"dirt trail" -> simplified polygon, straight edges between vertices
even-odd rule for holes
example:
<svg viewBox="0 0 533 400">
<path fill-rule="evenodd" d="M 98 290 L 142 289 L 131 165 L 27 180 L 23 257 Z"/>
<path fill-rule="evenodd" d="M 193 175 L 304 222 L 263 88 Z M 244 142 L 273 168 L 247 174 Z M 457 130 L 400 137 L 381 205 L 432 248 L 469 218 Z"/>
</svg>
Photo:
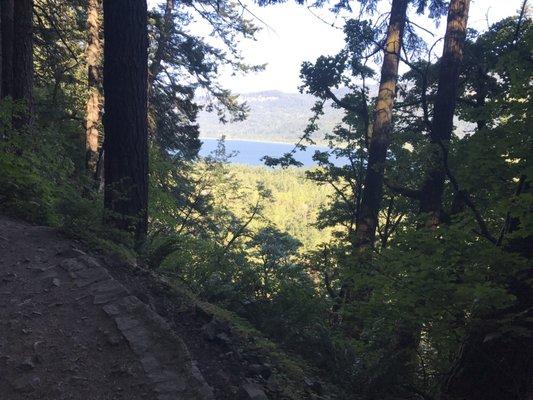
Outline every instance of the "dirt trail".
<svg viewBox="0 0 533 400">
<path fill-rule="evenodd" d="M 181 339 L 177 337 L 169 324 L 109 273 L 103 262 L 84 253 L 75 242 L 66 239 L 52 229 L 34 226 L 0 216 L 0 398 L 12 400 L 23 399 L 174 399 L 214 399 L 213 389 L 207 384 Z"/>
</svg>

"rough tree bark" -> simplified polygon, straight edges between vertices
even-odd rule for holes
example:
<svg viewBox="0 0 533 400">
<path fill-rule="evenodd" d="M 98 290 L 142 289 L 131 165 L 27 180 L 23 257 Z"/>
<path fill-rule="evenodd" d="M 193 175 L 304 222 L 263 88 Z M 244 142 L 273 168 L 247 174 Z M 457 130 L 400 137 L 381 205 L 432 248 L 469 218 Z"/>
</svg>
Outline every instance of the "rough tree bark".
<svg viewBox="0 0 533 400">
<path fill-rule="evenodd" d="M 2 39 L 1 28 L 1 16 L 0 18 L 0 77 L 2 76 L 2 43 L 1 37 Z M 2 90 L 2 82 L 0 78 L 0 100 L 2 97 L 3 99 Z M 0 16 L 2 12 L 2 4 L 0 1 Z"/>
<path fill-rule="evenodd" d="M 32 30 L 33 0 L 16 0 L 14 3 L 14 19 L 13 30 L 14 34 L 13 47 L 13 88 L 12 96 L 14 100 L 21 100 L 25 102 L 27 108 L 26 112 L 14 119 L 13 123 L 15 128 L 19 128 L 26 125 L 30 125 L 33 119 L 33 39 Z"/>
<path fill-rule="evenodd" d="M 147 230 L 148 174 L 147 95 L 148 67 L 147 0 L 104 0 L 104 79 L 105 113 L 104 122 L 105 138 L 104 142 L 105 158 L 104 164 L 105 174 L 104 204 L 107 212 L 106 222 L 112 226 L 134 232 L 138 245 L 144 238 Z"/>
<path fill-rule="evenodd" d="M 378 217 L 383 191 L 383 177 L 387 151 L 389 146 L 392 123 L 392 112 L 395 99 L 401 46 L 406 19 L 408 0 L 393 0 L 385 44 L 383 61 L 378 96 L 375 109 L 372 135 L 369 141 L 369 155 L 359 215 L 355 235 L 355 244 L 358 249 L 373 247 L 378 221 Z"/>
<path fill-rule="evenodd" d="M 2 92 L 1 94 L 2 98 L 13 95 L 12 91 L 13 83 L 13 41 L 14 37 L 13 26 L 13 21 L 14 5 L 13 0 L 1 0 L 0 5 L 1 9 L 0 16 L 1 31 L 2 41 L 1 45 L 2 57 L 2 71 L 1 78 Z"/>
<path fill-rule="evenodd" d="M 463 57 L 470 0 L 451 0 L 449 7 L 443 52 L 440 62 L 439 80 L 430 135 L 431 144 L 430 163 L 421 190 L 420 212 L 428 214 L 426 222 L 427 227 L 434 227 L 438 225 L 442 216 L 442 200 L 446 175 L 443 153 L 448 147 L 453 131 L 453 119 L 455 111 L 458 89 L 459 75 Z"/>
<path fill-rule="evenodd" d="M 86 53 L 86 59 L 88 70 L 88 96 L 86 106 L 86 167 L 92 174 L 96 174 L 96 169 L 99 156 L 99 141 L 101 126 L 101 111 L 102 101 L 100 68 L 102 59 L 102 46 L 100 38 L 101 24 L 101 0 L 88 0 L 87 19 L 88 43 Z"/>
<path fill-rule="evenodd" d="M 448 146 L 453 128 L 453 122 L 458 88 L 459 74 L 463 56 L 466 34 L 466 29 L 470 0 L 451 0 L 448 10 L 448 17 L 442 56 L 440 63 L 439 80 L 430 137 L 432 148 L 430 156 L 430 164 L 421 189 L 416 197 L 420 200 L 420 212 L 429 214 L 426 223 L 430 228 L 438 225 L 441 219 L 442 198 L 446 173 L 443 146 Z M 393 344 L 393 353 L 401 371 L 408 376 L 413 374 L 417 366 L 416 349 L 420 346 L 421 326 L 410 324 L 405 321 L 399 321 L 396 330 L 395 340 Z"/>
<path fill-rule="evenodd" d="M 378 216 L 383 195 L 384 168 L 392 127 L 392 114 L 396 92 L 400 54 L 407 15 L 407 7 L 410 0 L 393 0 L 390 15 L 388 28 L 384 46 L 384 52 L 378 96 L 375 107 L 373 124 L 369 130 L 371 134 L 368 139 L 368 157 L 363 188 L 357 216 L 356 227 L 352 243 L 355 255 L 368 257 L 368 249 L 373 247 L 378 223 Z M 358 297 L 366 297 L 368 293 L 353 293 L 353 281 L 349 278 L 344 281 L 338 297 L 339 301 L 333 310 L 337 311 L 345 303 L 350 303 Z"/>
</svg>

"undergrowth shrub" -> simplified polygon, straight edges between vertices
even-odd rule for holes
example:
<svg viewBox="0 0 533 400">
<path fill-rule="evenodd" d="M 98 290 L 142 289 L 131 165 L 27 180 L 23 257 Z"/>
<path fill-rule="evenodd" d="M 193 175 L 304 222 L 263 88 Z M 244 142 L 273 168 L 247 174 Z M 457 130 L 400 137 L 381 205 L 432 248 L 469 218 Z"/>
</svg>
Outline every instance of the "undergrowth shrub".
<svg viewBox="0 0 533 400">
<path fill-rule="evenodd" d="M 112 253 L 126 259 L 134 258 L 132 235 L 117 229 L 111 229 L 103 224 L 103 200 L 94 183 L 79 164 L 80 155 L 81 137 L 74 128 L 67 126 L 56 127 L 52 126 L 27 128 L 15 131 L 11 125 L 12 116 L 24 111 L 21 107 L 7 99 L 0 102 L 0 210 L 2 214 L 25 220 L 29 222 L 56 227 L 72 237 L 83 240 L 92 248 Z M 78 136 L 79 140 L 73 141 L 72 136 Z"/>
<path fill-rule="evenodd" d="M 31 132 L 28 128 L 15 131 L 11 125 L 12 116 L 24 112 L 21 107 L 9 100 L 0 101 L 0 122 L 2 127 L 0 145 L 0 204 L 3 213 L 27 220 L 31 222 L 55 226 L 59 222 L 55 210 L 55 203 L 61 192 L 62 187 L 66 184 L 66 179 L 72 172 L 72 163 L 69 157 L 62 151 L 61 140 L 56 133 L 49 130 L 39 130 L 38 134 Z"/>
</svg>

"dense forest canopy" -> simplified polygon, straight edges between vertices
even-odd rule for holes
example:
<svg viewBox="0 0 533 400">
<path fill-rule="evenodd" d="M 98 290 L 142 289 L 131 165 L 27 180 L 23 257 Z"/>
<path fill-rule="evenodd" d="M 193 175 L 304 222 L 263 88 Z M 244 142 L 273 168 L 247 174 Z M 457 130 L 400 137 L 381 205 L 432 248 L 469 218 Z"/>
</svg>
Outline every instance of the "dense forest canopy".
<svg viewBox="0 0 533 400">
<path fill-rule="evenodd" d="M 315 398 L 364 399 L 530 399 L 533 394 L 533 259 L 532 127 L 531 119 L 533 32 L 530 3 L 524 0 L 514 16 L 497 21 L 481 32 L 469 28 L 469 12 L 482 3 L 463 0 L 320 1 L 300 6 L 331 10 L 343 32 L 346 44 L 338 53 L 325 55 L 301 64 L 302 93 L 313 98 L 308 123 L 295 140 L 294 150 L 279 158 L 265 157 L 266 168 L 234 165 L 222 139 L 210 157 L 200 157 L 198 113 L 206 113 L 226 124 L 246 119 L 249 107 L 238 95 L 225 88 L 220 78 L 223 67 L 241 75 L 260 71 L 264 66 L 247 62 L 239 48 L 241 39 L 253 38 L 262 24 L 242 1 L 168 0 L 150 9 L 145 0 L 1 0 L 0 151 L 0 213 L 55 227 L 98 249 L 136 260 L 171 282 L 187 287 L 195 296 L 225 308 L 247 320 L 290 353 L 302 358 L 323 377 L 329 398 L 316 391 Z M 294 151 L 316 143 L 318 131 L 327 150 L 314 152 L 315 167 L 304 169 L 293 159 Z M 430 34 L 438 23 L 446 26 L 443 38 Z M 331 161 L 337 156 L 347 160 L 343 166 Z M 208 35 L 194 31 L 199 22 Z M 278 1 L 258 1 L 267 8 Z"/>
</svg>

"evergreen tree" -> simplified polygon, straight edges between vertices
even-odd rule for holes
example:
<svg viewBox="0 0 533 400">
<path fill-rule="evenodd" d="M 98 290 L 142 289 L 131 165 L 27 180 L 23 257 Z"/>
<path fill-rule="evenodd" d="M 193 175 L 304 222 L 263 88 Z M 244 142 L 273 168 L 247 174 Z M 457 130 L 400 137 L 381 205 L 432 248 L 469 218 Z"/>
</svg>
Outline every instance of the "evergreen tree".
<svg viewBox="0 0 533 400">
<path fill-rule="evenodd" d="M 0 4 L 0 21 L 2 41 L 2 50 L 2 97 L 13 96 L 13 65 L 14 23 L 14 4 L 13 0 L 2 0 Z"/>
<path fill-rule="evenodd" d="M 462 65 L 463 55 L 466 37 L 468 15 L 470 0 L 456 0 L 450 2 L 447 25 L 442 56 L 440 60 L 440 67 L 438 85 L 433 113 L 433 119 L 430 131 L 432 146 L 431 156 L 432 160 L 426 172 L 426 178 L 422 186 L 420 196 L 420 211 L 429 215 L 426 224 L 433 227 L 438 224 L 441 219 L 442 200 L 446 175 L 446 170 L 448 166 L 447 153 L 453 130 L 453 121 L 458 94 L 459 76 Z"/>
<path fill-rule="evenodd" d="M 102 106 L 103 101 L 101 92 L 102 88 L 102 79 L 101 72 L 102 52 L 101 33 L 102 5 L 100 0 L 89 0 L 87 8 L 87 42 L 86 57 L 88 81 L 88 95 L 86 109 L 86 166 L 88 170 L 94 174 L 97 172 L 97 166 L 99 155 L 100 142 L 102 126 L 101 122 Z"/>
<path fill-rule="evenodd" d="M 398 70 L 400 62 L 400 53 L 402 48 L 408 2 L 407 0 L 394 0 L 392 4 L 388 28 L 383 51 L 383 62 L 377 100 L 375 105 L 373 123 L 368 146 L 368 162 L 362 192 L 361 201 L 355 234 L 355 244 L 358 249 L 373 247 L 378 223 L 378 216 L 382 199 L 383 179 L 388 148 L 392 131 L 392 117 L 394 101 L 396 96 L 396 85 L 398 78 Z"/>
<path fill-rule="evenodd" d="M 131 230 L 135 235 L 135 239 L 138 244 L 144 240 L 147 230 L 148 194 L 148 141 L 147 108 L 148 56 L 147 5 L 145 0 L 136 0 L 135 2 L 108 0 L 104 1 L 104 60 L 105 134 L 104 147 L 105 155 L 104 168 L 105 182 L 104 205 L 109 214 L 105 217 L 111 225 L 126 230 Z"/>
<path fill-rule="evenodd" d="M 33 23 L 32 19 L 33 15 L 33 0 L 18 0 L 14 2 L 13 15 L 13 73 L 13 80 L 12 91 L 14 100 L 20 100 L 24 102 L 27 111 L 20 116 L 15 117 L 13 122 L 15 127 L 19 128 L 32 123 L 33 117 Z"/>
</svg>

